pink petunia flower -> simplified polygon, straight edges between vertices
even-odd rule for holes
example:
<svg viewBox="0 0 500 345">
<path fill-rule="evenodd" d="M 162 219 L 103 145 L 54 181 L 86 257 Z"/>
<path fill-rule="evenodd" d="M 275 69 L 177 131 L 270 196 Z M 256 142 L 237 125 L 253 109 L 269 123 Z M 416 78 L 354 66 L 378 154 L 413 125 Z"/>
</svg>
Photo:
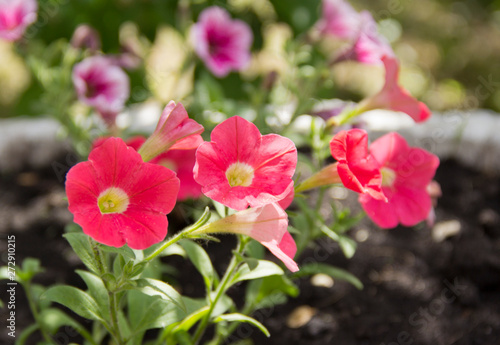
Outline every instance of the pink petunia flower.
<svg viewBox="0 0 500 345">
<path fill-rule="evenodd" d="M 0 38 L 9 41 L 15 41 L 21 38 L 27 27 L 36 21 L 37 15 L 38 4 L 36 0 L 0 0 Z"/>
<path fill-rule="evenodd" d="M 347 2 L 343 0 L 322 0 L 322 16 L 317 25 L 319 31 L 325 35 L 331 35 L 341 39 L 354 40 L 359 31 L 359 29 L 362 23 L 360 14 Z"/>
<path fill-rule="evenodd" d="M 334 60 L 337 62 L 345 60 L 354 60 L 366 64 L 382 64 L 382 57 L 387 56 L 394 57 L 394 53 L 388 41 L 378 33 L 377 25 L 372 16 L 369 12 L 364 11 L 359 14 L 361 19 L 361 23 L 359 31 L 352 46 Z"/>
<path fill-rule="evenodd" d="M 252 208 L 241 211 L 224 218 L 208 224 L 191 233 L 194 234 L 217 233 L 235 233 L 249 236 L 256 240 L 269 249 L 275 256 L 281 260 L 290 271 L 295 272 L 299 270 L 298 266 L 293 259 L 297 250 L 295 242 L 293 238 L 287 230 L 288 224 L 288 217 L 286 212 L 276 203 L 272 203 L 258 208 Z"/>
<path fill-rule="evenodd" d="M 240 70 L 244 68 L 250 60 L 250 49 L 253 39 L 253 35 L 249 26 L 244 22 L 240 20 L 232 20 L 228 12 L 220 7 L 213 6 L 206 9 L 200 14 L 198 22 L 192 27 L 191 36 L 195 50 L 198 56 L 202 59 L 209 70 L 217 77 L 224 77 L 232 70 Z"/>
<path fill-rule="evenodd" d="M 196 154 L 196 162 L 194 170 L 194 178 L 202 187 L 202 192 L 210 198 L 236 210 L 243 210 L 249 206 L 258 207 L 284 199 L 293 190 L 293 182 L 292 178 L 297 164 L 297 151 L 293 142 L 289 139 L 275 134 L 261 135 L 257 127 L 252 123 L 238 116 L 234 116 L 217 125 L 211 133 L 211 142 L 206 142 L 200 145 Z"/>
<path fill-rule="evenodd" d="M 387 202 L 375 199 L 367 194 L 360 194 L 359 200 L 363 208 L 371 219 L 379 226 L 383 228 L 393 228 L 400 223 L 406 226 L 412 226 L 428 218 L 432 208 L 432 200 L 427 189 L 439 164 L 438 157 L 420 148 L 409 147 L 405 139 L 397 133 L 390 133 L 371 143 L 370 152 L 379 164 L 382 176 L 382 191 L 387 198 Z"/>
<path fill-rule="evenodd" d="M 422 122 L 428 119 L 431 114 L 428 108 L 424 103 L 420 102 L 411 96 L 408 91 L 401 87 L 398 83 L 399 64 L 395 57 L 385 56 L 382 59 L 386 72 L 385 79 L 385 83 L 382 89 L 376 94 L 362 101 L 359 105 L 360 111 L 366 111 L 374 109 L 387 109 L 389 110 L 403 112 L 412 117 L 415 122 Z"/>
<path fill-rule="evenodd" d="M 129 79 L 126 73 L 119 67 L 112 64 L 109 59 L 103 56 L 93 56 L 85 59 L 81 62 L 75 65 L 73 72 L 73 81 L 79 100 L 84 103 L 95 108 L 109 125 L 114 124 L 117 115 L 123 108 L 125 103 L 129 97 L 130 91 Z"/>
<path fill-rule="evenodd" d="M 143 162 L 140 156 L 133 148 L 129 147 L 119 138 L 110 138 L 91 151 L 88 161 L 80 163 L 71 168 L 66 177 L 66 189 L 69 205 L 69 210 L 73 213 L 75 222 L 81 226 L 84 232 L 98 242 L 115 247 L 119 247 L 127 243 L 132 249 L 144 249 L 163 240 L 166 236 L 168 223 L 166 215 L 174 208 L 179 187 L 179 181 L 174 172 L 160 165 Z"/>
<path fill-rule="evenodd" d="M 337 166 L 338 175 L 345 187 L 357 192 L 369 195 L 373 198 L 384 201 L 386 199 L 381 187 L 382 180 L 382 176 L 379 168 L 379 164 L 372 155 L 368 153 L 368 136 L 366 131 L 359 129 L 354 129 L 347 131 L 341 131 L 332 138 L 330 145 L 332 156 L 338 161 Z"/>
<path fill-rule="evenodd" d="M 204 141 L 200 135 L 205 128 L 194 120 L 189 118 L 187 112 L 182 104 L 171 101 L 165 108 L 162 113 L 156 128 L 154 132 L 138 150 L 144 161 L 148 161 L 170 149 L 186 150 L 195 149 Z"/>
</svg>

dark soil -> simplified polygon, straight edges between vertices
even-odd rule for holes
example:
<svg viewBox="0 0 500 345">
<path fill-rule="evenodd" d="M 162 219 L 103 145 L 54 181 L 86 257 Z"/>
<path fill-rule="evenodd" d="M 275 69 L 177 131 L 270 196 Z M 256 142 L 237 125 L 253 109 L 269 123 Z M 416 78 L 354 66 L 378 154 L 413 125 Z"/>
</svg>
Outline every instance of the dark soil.
<svg viewBox="0 0 500 345">
<path fill-rule="evenodd" d="M 432 240 L 431 230 L 423 225 L 415 228 L 399 228 L 389 231 L 377 229 L 367 218 L 350 232 L 353 238 L 363 238 L 354 257 L 348 261 L 334 243 L 320 242 L 316 250 L 308 250 L 298 258 L 298 262 L 320 261 L 347 269 L 362 281 L 365 287 L 361 292 L 343 281 L 337 281 L 330 287 L 312 286 L 310 279 L 302 278 L 298 283 L 301 289 L 300 295 L 286 304 L 258 311 L 254 316 L 263 322 L 272 334 L 271 338 L 265 338 L 257 329 L 242 327 L 236 331 L 232 340 L 252 339 L 255 344 L 348 344 L 404 345 L 417 344 L 439 345 L 500 344 L 500 184 L 498 178 L 467 169 L 452 161 L 443 161 L 435 178 L 441 184 L 443 195 L 436 210 L 436 222 L 459 220 L 461 232 L 440 242 Z M 51 166 L 52 161 L 45 169 L 33 171 L 27 165 L 22 171 L 3 175 L 0 184 L 0 233 L 16 235 L 16 260 L 19 264 L 26 256 L 39 258 L 47 271 L 36 278 L 35 282 L 44 285 L 63 283 L 84 287 L 74 269 L 83 267 L 62 236 L 64 225 L 72 220 L 66 208 L 63 183 Z M 178 270 L 184 274 L 178 279 L 184 294 L 191 296 L 200 296 L 201 277 L 198 281 L 185 278 L 196 276 L 195 270 L 183 260 L 177 260 Z M 33 321 L 21 287 L 16 292 L 17 335 Z M 234 242 L 228 235 L 221 244 L 211 244 L 208 248 L 218 269 L 223 269 Z M 291 328 L 286 325 L 291 313 L 301 306 L 313 307 L 313 317 L 303 327 Z M 13 343 L 4 326 L 8 311 L 3 308 L 0 312 L 1 325 L 0 344 Z M 6 261 L 6 235 L 1 235 L 2 262 Z M 6 285 L 3 281 L 0 299 L 6 300 Z M 34 336 L 28 344 L 37 342 Z"/>
</svg>

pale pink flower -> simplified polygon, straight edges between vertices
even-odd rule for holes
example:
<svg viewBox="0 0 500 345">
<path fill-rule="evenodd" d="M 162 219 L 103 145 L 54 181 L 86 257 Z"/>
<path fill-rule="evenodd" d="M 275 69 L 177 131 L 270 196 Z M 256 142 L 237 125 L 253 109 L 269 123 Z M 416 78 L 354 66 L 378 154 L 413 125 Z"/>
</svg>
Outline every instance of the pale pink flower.
<svg viewBox="0 0 500 345">
<path fill-rule="evenodd" d="M 80 24 L 75 30 L 70 41 L 71 45 L 75 48 L 88 49 L 92 52 L 98 51 L 101 47 L 101 43 L 100 36 L 96 29 L 86 24 Z"/>
<path fill-rule="evenodd" d="M 383 228 L 394 228 L 400 223 L 406 226 L 412 226 L 427 219 L 431 211 L 432 205 L 432 200 L 427 189 L 439 164 L 438 157 L 420 148 L 409 147 L 405 139 L 397 133 L 390 133 L 371 143 L 370 152 L 379 164 L 382 177 L 382 191 L 387 198 L 387 202 L 375 199 L 367 194 L 360 194 L 359 200 L 363 208 L 370 218 L 379 226 Z"/>
<path fill-rule="evenodd" d="M 189 118 L 187 111 L 181 103 L 176 104 L 173 100 L 164 108 L 156 128 L 154 132 L 140 148 L 138 152 L 143 157 L 144 161 L 148 161 L 170 149 L 186 150 L 195 149 L 204 141 L 200 135 L 204 130 L 203 126 L 198 123 L 194 120 Z"/>
<path fill-rule="evenodd" d="M 0 0 L 0 38 L 9 41 L 15 41 L 21 38 L 27 27 L 36 21 L 37 15 L 38 4 L 36 0 Z"/>
<path fill-rule="evenodd" d="M 240 70 L 244 68 L 250 60 L 250 49 L 253 39 L 253 35 L 249 26 L 244 22 L 240 20 L 232 20 L 228 12 L 220 7 L 213 6 L 206 9 L 200 14 L 198 22 L 192 27 L 191 36 L 195 50 L 198 56 L 202 59 L 209 70 L 217 77 L 223 77 L 233 70 Z"/>
<path fill-rule="evenodd" d="M 341 39 L 354 40 L 358 33 L 360 28 L 362 19 L 360 15 L 347 1 L 341 0 L 322 0 L 322 16 L 317 25 L 319 30 L 322 34 L 331 35 Z"/>
<path fill-rule="evenodd" d="M 129 79 L 126 73 L 119 67 L 112 64 L 109 59 L 103 56 L 93 56 L 85 59 L 81 62 L 75 65 L 72 78 L 79 100 L 84 103 L 95 108 L 108 124 L 114 124 L 116 116 L 123 108 L 125 103 L 129 97 L 130 91 Z"/>
<path fill-rule="evenodd" d="M 427 106 L 410 95 L 409 92 L 398 84 L 399 64 L 395 57 L 385 56 L 382 59 L 386 71 L 385 78 L 385 83 L 382 89 L 376 94 L 362 101 L 359 105 L 360 111 L 366 111 L 374 109 L 386 109 L 405 113 L 412 117 L 415 122 L 422 122 L 428 119 L 431 114 Z"/>
<path fill-rule="evenodd" d="M 297 164 L 297 151 L 295 145 L 290 139 L 274 134 L 262 135 L 254 124 L 238 116 L 234 116 L 226 120 L 214 128 L 211 134 L 211 142 L 205 142 L 198 147 L 194 172 L 195 179 L 202 187 L 202 192 L 210 198 L 236 210 L 243 210 L 249 206 L 258 207 L 284 199 L 293 190 L 293 182 L 292 178 Z"/>
<path fill-rule="evenodd" d="M 293 238 L 287 230 L 288 224 L 288 217 L 286 212 L 276 203 L 272 203 L 258 208 L 250 208 L 208 224 L 190 234 L 223 233 L 235 233 L 249 236 L 259 242 L 270 250 L 277 258 L 281 260 L 290 271 L 295 272 L 299 270 L 298 266 L 293 259 L 297 250 L 295 242 Z"/>
<path fill-rule="evenodd" d="M 382 64 L 382 57 L 387 56 L 394 57 L 394 53 L 388 41 L 378 33 L 377 25 L 370 13 L 366 11 L 362 11 L 360 14 L 362 24 L 352 46 L 340 55 L 336 60 L 336 62 L 347 60 L 354 60 L 366 64 Z"/>
<path fill-rule="evenodd" d="M 120 247 L 126 243 L 133 249 L 145 249 L 163 240 L 167 233 L 168 222 L 166 214 L 170 213 L 175 205 L 179 186 L 179 181 L 174 172 L 163 166 L 143 162 L 140 156 L 133 148 L 129 147 L 119 138 L 109 138 L 91 151 L 88 161 L 79 163 L 71 168 L 66 177 L 66 192 L 69 204 L 69 210 L 73 213 L 75 222 L 81 226 L 84 232 L 98 242 L 115 247 Z"/>
</svg>

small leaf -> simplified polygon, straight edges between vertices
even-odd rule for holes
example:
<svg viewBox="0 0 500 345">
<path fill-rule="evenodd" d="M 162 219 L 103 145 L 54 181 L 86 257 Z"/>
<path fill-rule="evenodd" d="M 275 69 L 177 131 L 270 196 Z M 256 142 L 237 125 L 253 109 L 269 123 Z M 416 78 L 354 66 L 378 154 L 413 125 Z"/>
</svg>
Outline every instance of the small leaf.
<svg viewBox="0 0 500 345">
<path fill-rule="evenodd" d="M 210 258 L 206 252 L 201 246 L 190 240 L 184 239 L 179 242 L 186 252 L 189 258 L 194 265 L 200 273 L 204 279 L 207 290 L 211 290 L 213 283 L 217 278 L 216 274 L 211 262 Z"/>
<path fill-rule="evenodd" d="M 172 287 L 168 284 L 159 280 L 147 278 L 136 280 L 138 290 L 147 295 L 154 296 L 158 296 L 163 299 L 171 301 L 183 310 L 187 310 L 180 294 Z"/>
<path fill-rule="evenodd" d="M 104 252 L 120 254 L 124 257 L 127 258 L 134 260 L 136 257 L 134 251 L 127 245 L 117 248 L 118 247 L 113 247 L 101 244 L 99 244 L 99 248 Z"/>
<path fill-rule="evenodd" d="M 80 270 L 76 270 L 76 272 L 85 282 L 89 290 L 90 295 L 92 296 L 97 303 L 100 313 L 106 320 L 110 319 L 109 307 L 110 305 L 108 293 L 104 283 L 101 278 L 96 275 L 89 272 Z"/>
<path fill-rule="evenodd" d="M 90 240 L 88 236 L 82 233 L 68 233 L 63 235 L 68 241 L 75 252 L 82 261 L 87 267 L 89 269 L 95 273 L 100 274 L 99 267 L 95 259 L 94 250 L 91 244 Z"/>
<path fill-rule="evenodd" d="M 70 286 L 66 286 L 55 286 L 50 288 L 42 295 L 42 299 L 46 299 L 63 305 L 72 310 L 72 311 L 85 318 L 104 322 L 99 310 L 99 307 L 94 299 L 90 295 L 79 289 Z"/>
<path fill-rule="evenodd" d="M 270 337 L 270 334 L 266 327 L 256 320 L 248 316 L 242 314 L 236 313 L 232 313 L 230 314 L 226 314 L 218 316 L 214 321 L 215 322 L 220 322 L 224 321 L 231 322 L 243 322 L 248 323 L 256 327 L 263 332 L 266 336 L 266 337 Z"/>
<path fill-rule="evenodd" d="M 323 233 L 338 243 L 347 259 L 348 258 L 350 258 L 354 255 L 357 245 L 355 241 L 344 235 L 340 235 L 335 232 L 327 227 L 327 226 L 324 225 L 320 227 L 320 228 Z"/>
<path fill-rule="evenodd" d="M 232 280 L 231 285 L 241 281 L 255 279 L 273 275 L 283 275 L 284 271 L 276 264 L 270 261 L 262 260 L 258 260 L 258 264 L 252 271 L 247 263 L 243 264 L 238 270 Z"/>
<path fill-rule="evenodd" d="M 350 283 L 358 289 L 360 290 L 363 289 L 363 285 L 361 281 L 356 277 L 347 271 L 340 268 L 334 267 L 327 264 L 319 263 L 310 263 L 312 264 L 307 264 L 301 267 L 300 271 L 292 275 L 296 278 L 320 273 L 328 275 L 336 279 L 344 280 Z"/>
</svg>

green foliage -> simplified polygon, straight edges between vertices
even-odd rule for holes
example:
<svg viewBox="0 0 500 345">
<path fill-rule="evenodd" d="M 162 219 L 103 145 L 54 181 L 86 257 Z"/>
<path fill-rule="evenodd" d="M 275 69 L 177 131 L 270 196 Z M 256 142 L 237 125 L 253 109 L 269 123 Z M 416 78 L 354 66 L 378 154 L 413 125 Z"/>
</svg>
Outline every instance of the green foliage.
<svg viewBox="0 0 500 345">
<path fill-rule="evenodd" d="M 79 315 L 85 318 L 102 322 L 104 323 L 105 320 L 101 312 L 101 309 L 98 304 L 92 296 L 81 290 L 70 286 L 61 285 L 59 286 L 54 286 L 48 289 L 42 296 L 42 298 L 61 304 L 65 306 Z"/>
</svg>

